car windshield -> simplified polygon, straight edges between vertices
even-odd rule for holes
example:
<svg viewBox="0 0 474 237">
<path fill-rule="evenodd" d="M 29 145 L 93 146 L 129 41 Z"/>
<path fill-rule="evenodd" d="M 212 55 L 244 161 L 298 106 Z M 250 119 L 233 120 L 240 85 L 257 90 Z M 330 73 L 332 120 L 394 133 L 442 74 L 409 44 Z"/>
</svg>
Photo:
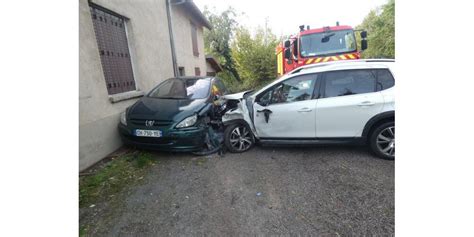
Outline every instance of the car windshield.
<svg viewBox="0 0 474 237">
<path fill-rule="evenodd" d="M 209 95 L 210 89 L 210 84 L 211 84 L 209 79 L 183 79 L 173 78 L 167 80 L 151 91 L 148 96 L 156 98 L 179 99 L 200 99 L 205 98 Z"/>
<path fill-rule="evenodd" d="M 327 32 L 304 35 L 301 38 L 300 52 L 302 57 L 309 57 L 329 54 L 350 52 L 356 50 L 356 44 L 354 35 L 353 30 L 345 30 L 341 31 L 331 31 Z"/>
</svg>

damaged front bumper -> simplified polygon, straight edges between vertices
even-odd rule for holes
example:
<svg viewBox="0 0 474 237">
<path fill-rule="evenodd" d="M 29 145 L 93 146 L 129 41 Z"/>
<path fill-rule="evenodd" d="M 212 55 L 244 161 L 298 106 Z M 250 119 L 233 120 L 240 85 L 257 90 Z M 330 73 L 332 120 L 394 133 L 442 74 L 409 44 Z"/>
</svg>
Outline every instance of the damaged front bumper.
<svg viewBox="0 0 474 237">
<path fill-rule="evenodd" d="M 255 137 L 258 138 L 253 121 L 252 117 L 253 111 L 252 112 L 253 97 L 246 96 L 250 91 L 244 91 L 246 92 L 235 93 L 237 94 L 225 95 L 223 98 L 229 101 L 233 101 L 237 104 L 233 108 L 229 109 L 222 117 L 222 121 L 224 125 L 227 125 L 238 122 L 245 122 L 250 128 Z"/>
<path fill-rule="evenodd" d="M 133 135 L 133 128 L 129 128 L 121 124 L 118 127 L 121 138 L 123 143 L 129 145 L 134 146 L 140 148 L 154 150 L 170 151 L 181 152 L 189 152 L 202 150 L 204 140 L 207 130 L 205 127 L 198 127 L 186 129 L 171 129 L 164 131 L 163 136 L 158 138 L 144 137 L 138 137 Z"/>
</svg>

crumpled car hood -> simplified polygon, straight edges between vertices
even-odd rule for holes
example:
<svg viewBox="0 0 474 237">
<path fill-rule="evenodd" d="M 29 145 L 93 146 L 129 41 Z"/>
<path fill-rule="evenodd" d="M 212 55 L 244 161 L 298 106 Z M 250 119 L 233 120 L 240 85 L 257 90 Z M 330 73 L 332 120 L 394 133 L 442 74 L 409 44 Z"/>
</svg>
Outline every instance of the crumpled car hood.
<svg viewBox="0 0 474 237">
<path fill-rule="evenodd" d="M 128 109 L 128 117 L 136 119 L 143 119 L 166 120 L 172 120 L 178 122 L 185 118 L 201 111 L 208 104 L 205 99 L 196 99 L 192 100 L 188 99 L 164 99 L 147 97 L 143 97 Z"/>
</svg>

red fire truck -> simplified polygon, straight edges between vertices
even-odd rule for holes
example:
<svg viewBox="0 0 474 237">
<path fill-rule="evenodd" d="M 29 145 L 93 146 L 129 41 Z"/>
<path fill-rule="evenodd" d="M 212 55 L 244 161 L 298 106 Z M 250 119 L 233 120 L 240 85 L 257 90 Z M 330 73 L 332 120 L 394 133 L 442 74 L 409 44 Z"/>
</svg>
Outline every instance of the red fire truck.
<svg viewBox="0 0 474 237">
<path fill-rule="evenodd" d="M 360 51 L 358 51 L 353 27 L 336 24 L 336 26 L 310 29 L 308 25 L 305 31 L 304 25 L 300 26 L 300 32 L 291 36 L 286 40 L 278 45 L 276 49 L 278 68 L 278 75 L 281 76 L 301 66 L 316 63 L 343 60 L 360 59 Z M 361 41 L 361 50 L 367 49 L 366 31 L 360 31 Z"/>
</svg>

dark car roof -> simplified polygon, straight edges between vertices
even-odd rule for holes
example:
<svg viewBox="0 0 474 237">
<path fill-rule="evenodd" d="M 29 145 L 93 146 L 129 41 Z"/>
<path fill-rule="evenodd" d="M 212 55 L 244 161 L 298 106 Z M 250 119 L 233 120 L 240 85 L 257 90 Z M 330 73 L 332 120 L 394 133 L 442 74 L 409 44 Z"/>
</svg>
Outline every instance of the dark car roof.
<svg viewBox="0 0 474 237">
<path fill-rule="evenodd" d="M 214 77 L 204 76 L 181 76 L 177 77 L 169 78 L 170 79 L 181 79 L 185 80 L 200 79 L 208 79 L 210 80 Z"/>
</svg>

